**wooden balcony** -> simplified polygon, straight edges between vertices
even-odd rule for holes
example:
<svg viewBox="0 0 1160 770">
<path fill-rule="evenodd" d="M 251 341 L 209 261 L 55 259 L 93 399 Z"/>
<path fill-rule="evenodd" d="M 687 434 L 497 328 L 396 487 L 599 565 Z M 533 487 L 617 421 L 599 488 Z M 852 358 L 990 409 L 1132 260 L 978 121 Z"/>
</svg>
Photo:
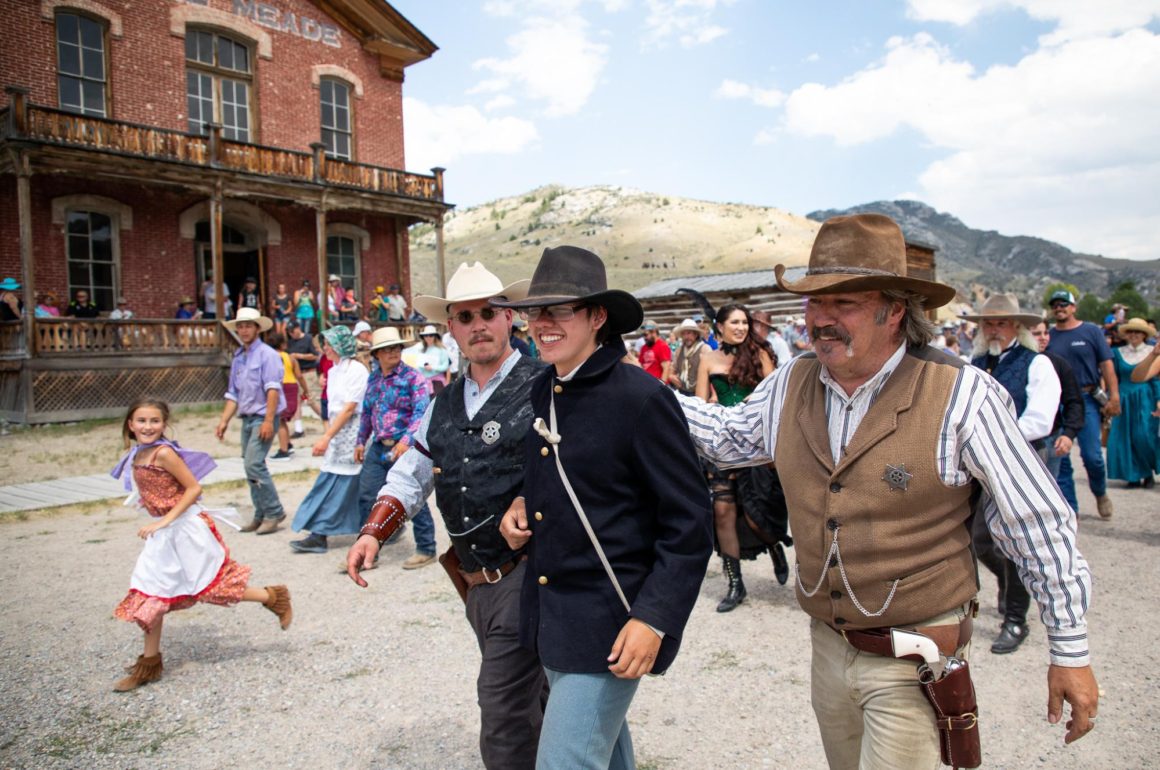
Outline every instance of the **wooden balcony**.
<svg viewBox="0 0 1160 770">
<path fill-rule="evenodd" d="M 388 196 L 420 204 L 422 213 L 439 212 L 447 207 L 443 202 L 442 168 L 429 175 L 329 158 L 318 143 L 309 152 L 231 141 L 222 137 L 220 126 L 209 125 L 207 136 L 71 113 L 29 103 L 22 90 L 10 88 L 11 105 L 0 111 L 0 142 L 46 150 L 75 150 L 163 164 L 170 169 L 156 181 L 168 179 L 205 183 L 199 172 L 231 171 L 256 183 L 281 183 L 331 191 Z M 128 163 L 118 165 L 118 174 L 132 173 L 135 169 Z M 141 175 L 150 175 L 150 166 L 140 168 Z M 57 164 L 63 168 L 82 168 L 75 165 Z"/>
</svg>

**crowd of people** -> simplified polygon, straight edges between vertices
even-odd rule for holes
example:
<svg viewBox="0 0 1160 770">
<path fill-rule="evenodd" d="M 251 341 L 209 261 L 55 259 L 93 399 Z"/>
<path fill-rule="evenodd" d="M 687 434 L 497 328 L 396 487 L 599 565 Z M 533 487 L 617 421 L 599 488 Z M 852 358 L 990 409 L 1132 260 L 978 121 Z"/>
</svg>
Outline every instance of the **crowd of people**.
<svg viewBox="0 0 1160 770">
<path fill-rule="evenodd" d="M 506 285 L 479 263 L 460 265 L 441 296 L 416 296 L 413 311 L 433 321 L 408 340 L 394 326 L 336 325 L 312 338 L 316 307 L 359 318 L 345 292 L 279 288 L 268 318 L 243 289 L 229 327 L 239 337 L 217 435 L 222 438 L 237 415 L 254 515 L 240 530 L 266 536 L 287 518 L 265 460 L 277 438 L 281 460 L 304 434 L 298 402 L 318 411 L 325 427 L 310 451 L 324 460 L 321 472 L 292 519 L 297 553 L 327 553 L 334 535 L 356 536 L 344 562 L 350 579 L 364 588 L 382 548 L 412 522 L 415 549 L 404 570 L 441 562 L 460 595 L 479 647 L 480 754 L 487 768 L 634 768 L 627 712 L 644 674 L 664 672 L 676 658 L 713 549 L 720 555 L 724 585 L 717 612 L 732 612 L 748 597 L 740 564 L 768 552 L 776 582 L 790 585 L 810 624 L 812 703 L 831 767 L 977 766 L 978 720 L 968 662 L 978 589 L 976 558 L 996 575 L 1001 625 L 991 653 L 1012 654 L 1029 635 L 1028 612 L 1036 605 L 1050 645 L 1048 721 L 1067 720 L 1068 743 L 1094 729 L 1099 700 L 1086 637 L 1092 578 L 1077 543 L 1078 505 L 1069 454 L 1078 443 L 1100 520 L 1113 516 L 1107 479 L 1150 488 L 1160 467 L 1160 360 L 1154 324 L 1134 317 L 1115 325 L 1123 344 L 1112 349 L 1099 326 L 1078 321 L 1071 292 L 1053 293 L 1048 316 L 1022 311 L 1015 295 L 997 294 L 942 329 L 927 319 L 956 296 L 951 286 L 907 276 L 903 234 L 887 216 L 858 215 L 831 219 L 819 230 L 805 276 L 792 283 L 775 267 L 779 288 L 803 298 L 804 314 L 780 319 L 733 302 L 682 320 L 666 338 L 631 294 L 608 286 L 603 260 L 583 248 L 546 248 L 531 279 Z M 198 503 L 198 470 L 179 466 L 180 448 L 162 442 L 165 407 L 152 402 L 130 411 L 125 427 L 139 445 L 131 477 L 164 479 L 165 495 L 141 492 L 153 522 L 145 544 L 179 520 L 210 528 L 198 558 L 223 570 L 211 517 Z M 209 602 L 261 601 L 289 625 L 289 591 L 283 586 L 252 590 L 240 579 L 181 594 Z M 120 691 L 160 678 L 159 633 L 132 612 L 117 612 L 146 630 L 146 650 Z M 366 304 L 375 323 L 406 318 L 392 286 Z M 899 629 L 925 641 L 939 667 L 891 644 Z M 452 547 L 437 558 L 431 493 Z M 173 596 L 141 580 L 134 606 Z"/>
</svg>

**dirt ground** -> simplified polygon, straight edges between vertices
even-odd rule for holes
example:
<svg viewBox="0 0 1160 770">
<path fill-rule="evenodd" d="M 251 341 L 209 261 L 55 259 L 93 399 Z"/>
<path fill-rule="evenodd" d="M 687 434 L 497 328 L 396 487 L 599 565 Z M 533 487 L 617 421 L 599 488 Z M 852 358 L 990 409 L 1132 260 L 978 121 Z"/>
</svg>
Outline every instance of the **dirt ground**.
<svg viewBox="0 0 1160 770">
<path fill-rule="evenodd" d="M 129 694 L 115 694 L 110 687 L 140 651 L 140 632 L 110 615 L 124 593 L 140 544 L 135 535 L 138 514 L 111 502 L 9 516 L 0 522 L 0 751 L 0 768 L 217 768 L 222 767 L 479 768 L 474 682 L 479 654 L 457 595 L 437 565 L 409 573 L 398 568 L 412 547 L 409 537 L 385 550 L 380 569 L 367 573 L 370 588 L 358 590 L 338 568 L 352 538 L 335 538 L 327 556 L 291 553 L 288 529 L 264 537 L 225 531 L 234 558 L 253 567 L 253 584 L 288 583 L 293 593 L 296 620 L 286 633 L 261 606 L 198 606 L 171 616 L 164 629 L 165 678 Z M 1063 728 L 1045 723 L 1047 644 L 1037 620 L 1029 641 L 1012 656 L 994 656 L 987 651 L 998 630 L 993 581 L 985 575 L 972 665 L 979 697 L 985 765 L 1002 768 L 1140 768 L 1154 766 L 1160 753 L 1160 660 L 1140 604 L 1158 575 L 1160 490 L 1126 490 L 1117 481 L 1110 492 L 1118 510 L 1110 522 L 1082 516 L 1079 543 L 1095 574 L 1095 596 L 1089 618 L 1095 669 L 1103 691 L 1098 728 L 1074 746 L 1062 746 Z M 711 564 L 678 659 L 666 676 L 643 681 L 629 716 L 640 769 L 825 767 L 809 697 L 808 626 L 789 588 L 776 585 L 768 559 L 743 564 L 750 599 L 731 615 L 713 611 L 725 584 L 717 561 Z M 0 439 L 4 483 L 105 471 L 119 456 L 119 426 L 106 424 L 20 431 Z M 178 436 L 185 444 L 219 454 L 237 452 L 236 434 L 223 446 L 211 438 L 216 412 L 181 415 Z M 207 489 L 207 503 L 248 508 L 245 487 L 231 483 Z M 277 480 L 285 504 L 292 512 L 312 483 L 301 475 Z M 1084 488 L 1080 505 L 1094 511 L 1094 501 Z"/>
</svg>

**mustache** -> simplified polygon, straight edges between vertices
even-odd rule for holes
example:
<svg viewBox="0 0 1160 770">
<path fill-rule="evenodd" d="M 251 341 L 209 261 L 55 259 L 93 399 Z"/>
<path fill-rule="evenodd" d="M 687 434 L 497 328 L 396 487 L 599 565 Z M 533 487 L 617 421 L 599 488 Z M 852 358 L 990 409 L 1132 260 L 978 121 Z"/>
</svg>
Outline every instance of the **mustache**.
<svg viewBox="0 0 1160 770">
<path fill-rule="evenodd" d="M 492 335 L 485 333 L 481 333 L 472 336 L 469 341 L 469 344 L 475 344 L 479 342 L 490 342 L 494 341 L 494 337 Z"/>
<path fill-rule="evenodd" d="M 810 328 L 810 336 L 813 341 L 826 340 L 830 340 L 839 341 L 847 345 L 852 341 L 852 337 L 848 333 L 836 326 L 830 325 L 821 327 L 815 326 Z"/>
</svg>

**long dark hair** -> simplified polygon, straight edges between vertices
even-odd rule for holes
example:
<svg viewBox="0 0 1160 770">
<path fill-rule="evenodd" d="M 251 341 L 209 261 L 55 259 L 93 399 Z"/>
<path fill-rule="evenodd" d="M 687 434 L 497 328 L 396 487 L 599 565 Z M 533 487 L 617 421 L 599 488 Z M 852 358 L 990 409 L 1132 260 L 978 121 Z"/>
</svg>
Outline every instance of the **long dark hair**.
<svg viewBox="0 0 1160 770">
<path fill-rule="evenodd" d="M 753 320 L 748 308 L 739 303 L 729 303 L 718 309 L 714 319 L 718 333 L 722 333 L 723 324 L 736 310 L 743 313 L 749 325 L 749 331 L 746 337 L 733 351 L 733 361 L 727 376 L 727 382 L 754 389 L 763 378 L 760 353 L 765 347 L 752 335 Z"/>
</svg>

